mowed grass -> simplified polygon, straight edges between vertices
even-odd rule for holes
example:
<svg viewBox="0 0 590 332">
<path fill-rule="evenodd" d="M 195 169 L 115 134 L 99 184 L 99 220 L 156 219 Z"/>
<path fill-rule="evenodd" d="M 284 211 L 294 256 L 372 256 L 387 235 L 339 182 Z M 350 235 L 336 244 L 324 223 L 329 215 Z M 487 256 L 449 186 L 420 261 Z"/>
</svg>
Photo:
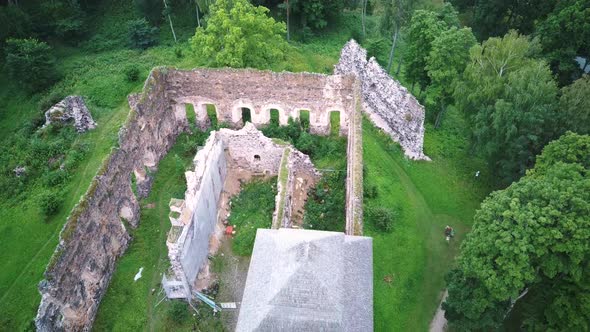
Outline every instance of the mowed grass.
<svg viewBox="0 0 590 332">
<path fill-rule="evenodd" d="M 465 151 L 453 153 L 454 158 L 444 158 L 435 145 L 429 146 L 430 139 L 450 141 L 457 138 L 444 129 L 436 131 L 432 128 L 427 128 L 425 153 L 431 152 L 432 162 L 406 160 L 399 146 L 365 119 L 363 123 L 363 143 L 366 186 L 376 186 L 378 194 L 375 198 L 365 200 L 365 235 L 373 237 L 374 267 L 374 315 L 375 331 L 426 331 L 440 300 L 444 286 L 444 275 L 453 264 L 453 259 L 458 252 L 460 243 L 469 229 L 474 212 L 489 189 L 480 177 L 477 181 L 469 169 L 480 166 L 480 160 L 470 158 Z M 370 209 L 376 207 L 398 208 L 402 211 L 394 223 L 393 232 L 383 233 L 376 230 L 372 223 Z M 456 237 L 447 243 L 443 234 L 446 224 L 456 229 Z M 457 149 L 462 144 L 455 144 Z"/>
</svg>

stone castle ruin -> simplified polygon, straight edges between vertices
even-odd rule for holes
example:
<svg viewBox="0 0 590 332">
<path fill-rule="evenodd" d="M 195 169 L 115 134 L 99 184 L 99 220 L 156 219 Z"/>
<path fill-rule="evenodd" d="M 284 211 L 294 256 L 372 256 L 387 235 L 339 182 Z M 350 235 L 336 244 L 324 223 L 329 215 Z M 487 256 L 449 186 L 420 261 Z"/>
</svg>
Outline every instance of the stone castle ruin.
<svg viewBox="0 0 590 332">
<path fill-rule="evenodd" d="M 374 60 L 365 61 L 365 51 L 352 40 L 344 48 L 335 75 L 227 69 L 198 69 L 187 71 L 165 68 L 154 68 L 145 83 L 143 93 L 129 97 L 130 113 L 119 133 L 119 142 L 98 171 L 90 186 L 71 213 L 60 235 L 60 242 L 46 269 L 45 278 L 39 286 L 42 297 L 35 322 L 39 331 L 90 330 L 101 299 L 106 291 L 118 258 L 125 252 L 131 238 L 127 229 L 137 227 L 139 220 L 139 199 L 148 195 L 159 162 L 169 151 L 179 134 L 190 129 L 186 104 L 193 104 L 198 127 L 205 128 L 209 122 L 206 105 L 215 105 L 217 120 L 237 129 L 244 126 L 244 110 L 249 109 L 251 124 L 238 131 L 224 129 L 212 133 L 206 144 L 195 157 L 192 171 L 187 172 L 187 191 L 184 200 L 173 201 L 171 219 L 173 226 L 168 238 L 172 269 L 165 278 L 171 297 L 186 293 L 206 259 L 204 248 L 214 228 L 225 179 L 235 171 L 245 168 L 251 172 L 278 176 L 279 191 L 273 222 L 274 228 L 287 227 L 297 218 L 293 197 L 300 197 L 313 183 L 315 170 L 307 158 L 294 149 L 264 137 L 255 129 L 269 124 L 271 110 L 278 110 L 280 124 L 286 124 L 289 118 L 299 118 L 303 112 L 309 112 L 310 132 L 317 134 L 330 133 L 330 112 L 340 112 L 340 134 L 347 136 L 346 235 L 362 235 L 362 144 L 361 111 L 367 113 L 373 122 L 399 142 L 407 156 L 418 159 L 426 159 L 422 151 L 424 110 L 410 94 L 381 70 Z"/>
</svg>

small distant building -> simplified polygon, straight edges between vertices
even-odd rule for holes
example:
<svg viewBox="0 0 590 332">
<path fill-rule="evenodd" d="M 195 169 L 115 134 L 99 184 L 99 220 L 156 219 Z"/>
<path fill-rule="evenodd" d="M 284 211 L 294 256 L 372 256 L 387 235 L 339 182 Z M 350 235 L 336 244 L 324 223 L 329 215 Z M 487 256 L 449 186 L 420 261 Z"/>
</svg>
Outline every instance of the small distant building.
<svg viewBox="0 0 590 332">
<path fill-rule="evenodd" d="M 368 237 L 349 236 L 344 233 L 281 228 L 283 229 L 258 229 L 240 310 L 236 331 L 240 332 L 251 331 L 261 332 L 266 331 L 373 331 L 373 282 L 372 239 Z"/>
</svg>

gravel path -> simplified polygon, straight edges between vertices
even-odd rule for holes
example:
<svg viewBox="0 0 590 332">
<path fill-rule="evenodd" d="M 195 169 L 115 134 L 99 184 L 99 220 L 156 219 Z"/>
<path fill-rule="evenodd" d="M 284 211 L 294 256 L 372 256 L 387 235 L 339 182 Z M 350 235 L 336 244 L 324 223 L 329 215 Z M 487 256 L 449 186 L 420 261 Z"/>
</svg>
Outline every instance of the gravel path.
<svg viewBox="0 0 590 332">
<path fill-rule="evenodd" d="M 448 295 L 448 291 L 446 289 L 438 308 L 432 321 L 430 325 L 429 330 L 431 332 L 441 332 L 445 331 L 447 321 L 444 316 L 444 310 L 442 310 L 441 306 L 442 304 L 446 299 Z"/>
</svg>

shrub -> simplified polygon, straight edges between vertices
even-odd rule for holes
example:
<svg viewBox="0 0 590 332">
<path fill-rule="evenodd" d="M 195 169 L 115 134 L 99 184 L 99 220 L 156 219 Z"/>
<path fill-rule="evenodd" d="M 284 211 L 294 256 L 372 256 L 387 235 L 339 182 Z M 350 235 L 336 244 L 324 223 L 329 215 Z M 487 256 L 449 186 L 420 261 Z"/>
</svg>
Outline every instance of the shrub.
<svg viewBox="0 0 590 332">
<path fill-rule="evenodd" d="M 382 56 L 387 53 L 388 46 L 386 40 L 380 37 L 376 38 L 371 38 L 366 41 L 367 45 L 366 50 L 367 48 L 367 55 L 370 59 L 370 57 L 374 57 L 378 60 Z"/>
<path fill-rule="evenodd" d="M 397 210 L 389 209 L 382 207 L 378 207 L 370 210 L 370 213 L 374 224 L 377 229 L 384 232 L 389 232 L 393 229 L 394 223 L 398 216 Z"/>
<path fill-rule="evenodd" d="M 56 80 L 57 76 L 55 68 L 55 61 L 51 51 L 51 47 L 46 43 L 30 38 L 28 39 L 8 39 L 6 43 L 6 67 L 11 78 L 18 82 L 28 89 L 32 92 L 37 92 L 49 86 Z"/>
<path fill-rule="evenodd" d="M 60 193 L 52 191 L 47 190 L 41 194 L 39 200 L 39 204 L 44 215 L 47 217 L 54 215 L 58 211 L 60 207 L 63 202 L 63 200 Z"/>
<path fill-rule="evenodd" d="M 378 191 L 376 186 L 374 185 L 369 185 L 365 184 L 363 188 L 365 198 L 373 199 L 377 197 L 378 195 Z"/>
<path fill-rule="evenodd" d="M 126 78 L 127 81 L 130 82 L 135 82 L 139 80 L 140 71 L 138 67 L 134 65 L 129 65 L 131 66 L 126 67 L 124 71 Z"/>
<path fill-rule="evenodd" d="M 155 27 L 151 27 L 146 19 L 142 19 L 133 20 L 128 22 L 128 37 L 130 46 L 134 48 L 145 49 L 156 44 L 157 44 L 157 37 L 158 29 Z"/>
<path fill-rule="evenodd" d="M 189 313 L 186 302 L 177 300 L 179 301 L 172 301 L 168 311 L 168 318 L 172 321 L 179 325 L 181 324 L 189 318 Z"/>
<path fill-rule="evenodd" d="M 299 137 L 299 138 L 295 144 L 297 149 L 304 153 L 310 156 L 315 149 L 315 143 L 312 136 L 308 133 L 306 132 L 302 132 Z"/>
</svg>

